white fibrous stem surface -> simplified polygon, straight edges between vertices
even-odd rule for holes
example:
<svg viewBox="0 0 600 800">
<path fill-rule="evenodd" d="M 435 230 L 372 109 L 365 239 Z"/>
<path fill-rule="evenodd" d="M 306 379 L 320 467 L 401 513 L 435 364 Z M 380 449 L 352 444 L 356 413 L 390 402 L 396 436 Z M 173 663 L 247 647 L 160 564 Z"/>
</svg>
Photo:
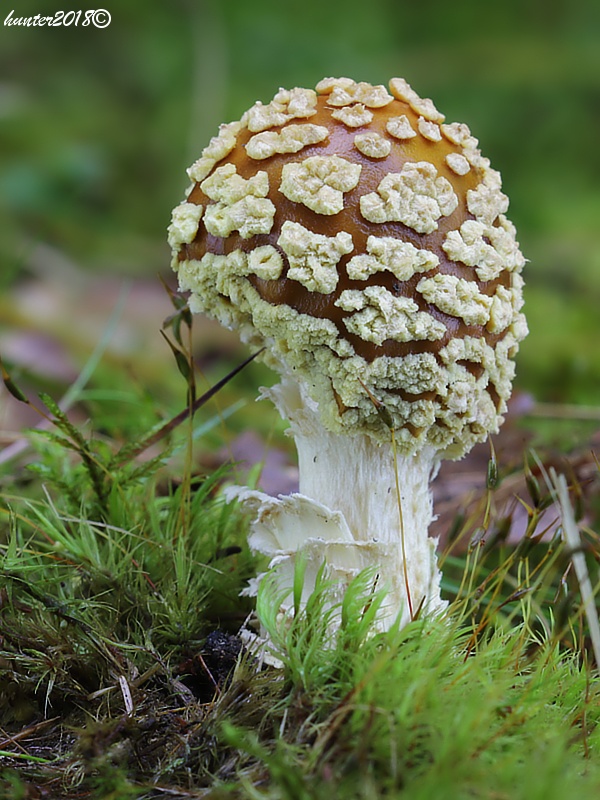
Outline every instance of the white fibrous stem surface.
<svg viewBox="0 0 600 800">
<path fill-rule="evenodd" d="M 433 448 L 427 448 L 412 456 L 395 454 L 391 436 L 388 446 L 364 434 L 351 436 L 327 431 L 320 421 L 317 403 L 310 398 L 305 387 L 285 378 L 281 383 L 262 393 L 274 402 L 283 417 L 289 420 L 298 453 L 300 481 L 299 493 L 275 498 L 258 491 L 237 487 L 228 490 L 229 498 L 236 497 L 253 516 L 249 544 L 252 549 L 268 556 L 279 587 L 290 592 L 280 609 L 281 616 L 290 615 L 293 604 L 292 590 L 296 560 L 302 555 L 306 562 L 303 601 L 312 593 L 317 573 L 325 561 L 327 576 L 335 586 L 333 601 L 340 601 L 349 583 L 365 568 L 375 568 L 373 590 L 385 589 L 386 597 L 377 620 L 377 630 L 386 630 L 398 618 L 403 626 L 415 615 L 440 611 L 447 605 L 440 597 L 440 574 L 435 553 L 436 541 L 427 535 L 433 512 L 429 484 L 440 463 Z M 247 593 L 255 595 L 258 582 L 254 582 Z"/>
</svg>

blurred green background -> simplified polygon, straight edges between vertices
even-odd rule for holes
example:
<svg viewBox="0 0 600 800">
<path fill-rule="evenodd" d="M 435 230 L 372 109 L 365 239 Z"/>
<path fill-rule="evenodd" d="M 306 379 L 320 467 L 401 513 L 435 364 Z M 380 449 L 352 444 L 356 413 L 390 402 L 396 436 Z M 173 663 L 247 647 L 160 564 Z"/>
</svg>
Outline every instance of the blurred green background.
<svg viewBox="0 0 600 800">
<path fill-rule="evenodd" d="M 599 405 L 600 375 L 600 4 L 595 0 L 503 0 L 502 4 L 474 0 L 414 2 L 387 0 L 328 2 L 321 0 L 198 0 L 101 0 L 113 19 L 108 27 L 0 27 L 0 285 L 4 326 L 24 325 L 23 313 L 15 319 L 11 298 L 27 280 L 49 280 L 65 266 L 111 280 L 125 276 L 157 282 L 158 273 L 168 274 L 169 253 L 164 238 L 172 207 L 178 203 L 187 184 L 186 170 L 222 122 L 238 118 L 257 98 L 267 103 L 279 87 L 311 86 L 329 74 L 384 84 L 392 76 L 405 77 L 422 96 L 432 97 L 449 121 L 467 122 L 494 166 L 501 171 L 524 254 L 528 257 L 526 307 L 531 332 L 520 353 L 517 385 L 539 401 Z M 27 16 L 88 7 L 60 2 L 10 0 L 0 15 Z"/>
</svg>

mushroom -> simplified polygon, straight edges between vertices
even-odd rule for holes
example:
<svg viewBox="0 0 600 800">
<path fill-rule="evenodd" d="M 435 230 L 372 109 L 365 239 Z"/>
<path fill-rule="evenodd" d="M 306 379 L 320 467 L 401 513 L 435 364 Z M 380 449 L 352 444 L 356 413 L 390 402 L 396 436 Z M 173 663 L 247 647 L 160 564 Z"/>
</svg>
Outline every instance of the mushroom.
<svg viewBox="0 0 600 800">
<path fill-rule="evenodd" d="M 377 622 L 379 630 L 443 608 L 434 540 L 427 535 L 432 516 L 431 482 L 442 458 L 458 459 L 500 426 L 510 393 L 518 344 L 527 333 L 522 307 L 522 255 L 509 220 L 499 173 L 492 169 L 465 124 L 447 124 L 430 99 L 421 99 L 403 79 L 392 79 L 387 88 L 345 78 L 327 78 L 311 89 L 280 90 L 269 104 L 255 103 L 239 121 L 224 125 L 188 171 L 191 182 L 184 201 L 174 210 L 168 236 L 181 289 L 190 292 L 189 306 L 236 330 L 251 347 L 266 347 L 262 359 L 282 376 L 279 384 L 263 391 L 289 423 L 299 456 L 299 493 L 276 497 L 237 487 L 232 491 L 253 514 L 249 544 L 268 556 L 279 586 L 292 588 L 295 562 L 301 553 L 306 565 L 304 596 L 312 590 L 316 573 L 324 561 L 338 599 L 361 569 L 374 568 L 377 585 L 388 591 Z M 292 599 L 283 603 L 281 614 L 288 612 Z M 248 591 L 255 594 L 260 575 Z"/>
</svg>

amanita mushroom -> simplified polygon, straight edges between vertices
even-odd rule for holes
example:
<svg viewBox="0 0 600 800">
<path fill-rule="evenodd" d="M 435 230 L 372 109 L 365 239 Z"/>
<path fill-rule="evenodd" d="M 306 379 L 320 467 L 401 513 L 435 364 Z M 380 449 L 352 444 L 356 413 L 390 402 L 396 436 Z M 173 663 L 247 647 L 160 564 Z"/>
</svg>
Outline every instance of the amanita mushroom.
<svg viewBox="0 0 600 800">
<path fill-rule="evenodd" d="M 341 595 L 350 580 L 366 566 L 377 568 L 377 584 L 389 592 L 377 625 L 384 630 L 399 614 L 403 624 L 416 614 L 443 609 L 434 540 L 427 536 L 433 508 L 429 485 L 442 458 L 458 459 L 499 427 L 510 394 L 517 348 L 527 331 L 522 308 L 522 258 L 512 225 L 504 215 L 508 206 L 499 175 L 481 155 L 466 124 L 447 124 L 430 100 L 420 98 L 403 79 L 392 79 L 386 87 L 327 77 L 313 89 L 281 89 L 267 106 L 258 102 L 237 121 L 223 126 L 188 171 L 192 182 L 185 199 L 174 211 L 169 237 L 181 289 L 190 291 L 189 308 L 216 318 L 254 348 L 265 346 L 264 360 L 281 375 L 281 383 L 263 392 L 289 421 L 299 457 L 299 493 L 275 498 L 256 491 L 238 490 L 238 496 L 254 514 L 249 545 L 268 556 L 281 585 L 291 587 L 295 560 L 301 552 L 307 563 L 306 593 L 323 560 Z"/>
</svg>

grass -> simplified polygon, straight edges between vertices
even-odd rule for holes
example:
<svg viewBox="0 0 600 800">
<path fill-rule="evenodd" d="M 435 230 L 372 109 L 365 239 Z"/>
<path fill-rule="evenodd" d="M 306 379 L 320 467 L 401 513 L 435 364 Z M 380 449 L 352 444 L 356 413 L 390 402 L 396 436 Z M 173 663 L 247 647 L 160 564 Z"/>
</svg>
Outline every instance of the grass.
<svg viewBox="0 0 600 800">
<path fill-rule="evenodd" d="M 104 413 L 100 430 L 93 419 L 78 424 L 46 394 L 37 402 L 45 427 L 28 433 L 27 448 L 2 465 L 0 491 L 0 798 L 222 798 L 312 800 L 330 798 L 484 798 L 488 800 L 595 798 L 600 790 L 600 701 L 589 619 L 573 566 L 597 584 L 598 536 L 575 517 L 584 488 L 571 479 L 570 495 L 563 499 L 563 523 L 577 539 L 567 545 L 560 528 L 545 536 L 547 513 L 558 492 L 542 460 L 530 453 L 522 470 L 526 490 L 518 497 L 530 520 L 519 544 L 506 543 L 506 521 L 496 516 L 494 498 L 504 480 L 492 456 L 482 510 L 455 518 L 443 556 L 444 592 L 451 604 L 444 618 L 416 620 L 404 629 L 372 636 L 371 621 L 383 596 L 370 590 L 372 574 L 358 576 L 339 607 L 332 605 L 326 573 L 321 574 L 309 602 L 284 624 L 276 615 L 281 599 L 268 579 L 261 586 L 256 609 L 282 667 L 265 666 L 243 650 L 236 634 L 253 609 L 238 593 L 261 567 L 246 548 L 246 521 L 222 497 L 220 486 L 235 479 L 231 466 L 200 475 L 193 459 L 196 434 L 210 423 L 195 421 L 194 412 L 207 398 L 198 394 L 188 345 L 191 320 L 184 305 L 173 295 L 174 313 L 165 329 L 186 388 L 186 410 L 148 430 L 146 416 L 130 412 L 126 425 Z M 88 390 L 99 404 L 109 390 L 80 385 L 70 401 L 81 404 Z M 16 398 L 33 406 L 4 365 L 4 382 Z M 331 615 L 342 620 L 338 635 L 331 635 Z"/>
</svg>

